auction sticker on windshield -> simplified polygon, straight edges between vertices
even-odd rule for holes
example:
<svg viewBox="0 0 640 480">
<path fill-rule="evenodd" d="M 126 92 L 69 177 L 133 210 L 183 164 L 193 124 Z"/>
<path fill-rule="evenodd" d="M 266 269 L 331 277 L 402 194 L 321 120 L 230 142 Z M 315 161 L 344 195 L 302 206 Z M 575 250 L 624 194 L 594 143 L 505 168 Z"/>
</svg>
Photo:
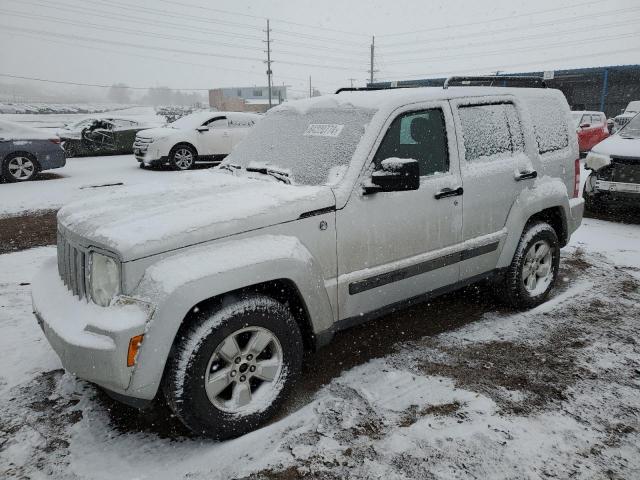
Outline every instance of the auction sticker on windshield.
<svg viewBox="0 0 640 480">
<path fill-rule="evenodd" d="M 311 136 L 334 137 L 338 137 L 345 125 L 335 124 L 310 124 L 306 130 L 303 136 Z"/>
</svg>

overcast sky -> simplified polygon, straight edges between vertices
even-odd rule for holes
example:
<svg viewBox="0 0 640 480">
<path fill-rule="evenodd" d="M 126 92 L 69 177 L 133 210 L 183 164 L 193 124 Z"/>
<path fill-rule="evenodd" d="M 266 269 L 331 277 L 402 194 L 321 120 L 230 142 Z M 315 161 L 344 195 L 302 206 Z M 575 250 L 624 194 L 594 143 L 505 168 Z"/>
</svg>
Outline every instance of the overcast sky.
<svg viewBox="0 0 640 480">
<path fill-rule="evenodd" d="M 351 82 L 362 86 L 368 77 L 370 36 L 376 35 L 376 79 L 398 79 L 506 71 L 548 70 L 558 68 L 640 63 L 640 2 L 625 0 L 559 2 L 555 0 L 489 0 L 479 1 L 445 0 L 366 1 L 362 0 L 215 0 L 0 0 L 0 73 L 62 81 L 107 84 L 122 82 L 135 87 L 164 86 L 181 89 L 265 85 L 265 18 L 271 18 L 274 83 L 290 85 L 296 95 L 306 94 L 310 74 L 313 86 L 326 93 Z M 46 89 L 68 88 L 47 84 Z"/>
</svg>

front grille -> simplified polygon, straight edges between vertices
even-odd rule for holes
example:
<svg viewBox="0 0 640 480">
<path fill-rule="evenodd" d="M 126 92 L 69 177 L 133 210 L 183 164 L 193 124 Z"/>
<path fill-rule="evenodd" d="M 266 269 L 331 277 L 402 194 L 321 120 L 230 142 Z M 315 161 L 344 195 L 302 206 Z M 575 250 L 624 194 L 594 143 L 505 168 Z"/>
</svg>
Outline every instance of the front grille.
<svg viewBox="0 0 640 480">
<path fill-rule="evenodd" d="M 73 245 L 58 231 L 57 240 L 57 252 L 58 268 L 59 274 L 63 282 L 74 295 L 82 299 L 86 297 L 86 278 L 85 273 L 87 266 L 87 253 L 79 248 Z"/>
<path fill-rule="evenodd" d="M 640 158 L 628 158 L 612 157 L 612 164 L 611 162 L 612 171 L 611 180 L 616 182 L 629 183 L 640 183 Z"/>
<path fill-rule="evenodd" d="M 142 151 L 146 151 L 150 143 L 152 143 L 153 139 L 141 137 L 136 137 L 133 147 L 138 150 Z"/>
</svg>

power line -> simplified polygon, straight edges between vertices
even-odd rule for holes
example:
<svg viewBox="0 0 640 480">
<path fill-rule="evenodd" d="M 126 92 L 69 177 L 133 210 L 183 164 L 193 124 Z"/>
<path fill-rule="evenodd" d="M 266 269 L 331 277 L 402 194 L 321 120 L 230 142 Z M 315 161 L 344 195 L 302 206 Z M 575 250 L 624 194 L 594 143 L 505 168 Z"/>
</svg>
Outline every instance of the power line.
<svg viewBox="0 0 640 480">
<path fill-rule="evenodd" d="M 106 40 L 67 34 L 63 34 L 52 32 L 42 32 L 38 30 L 28 29 L 3 25 L 1 29 L 6 30 L 33 33 L 45 36 L 52 36 L 60 38 L 65 38 L 100 43 L 105 43 L 149 50 L 156 50 L 166 52 L 179 53 L 204 56 L 210 57 L 227 58 L 235 60 L 256 61 L 261 63 L 262 59 L 255 57 L 248 57 L 233 55 L 215 53 L 199 52 L 181 49 L 157 47 L 113 40 Z"/>
<path fill-rule="evenodd" d="M 524 17 L 530 17 L 531 15 L 535 15 L 569 9 L 573 9 L 580 7 L 597 4 L 602 5 L 601 1 L 596 0 L 593 1 L 550 9 L 518 14 L 495 18 L 487 20 L 471 22 L 460 24 L 456 24 L 407 32 L 402 32 L 390 34 L 380 35 L 380 37 L 391 37 L 415 34 L 418 33 L 430 32 L 442 30 L 448 30 L 452 28 L 465 27 L 479 25 L 501 21 L 511 21 L 515 18 Z"/>
<path fill-rule="evenodd" d="M 32 0 L 12 0 L 17 2 L 21 5 L 28 4 L 51 9 L 58 11 L 61 9 L 87 16 L 94 17 L 97 15 L 101 18 L 103 17 L 136 24 L 138 27 L 141 23 L 162 26 L 176 27 L 195 32 L 203 33 L 211 35 L 222 35 L 228 37 L 261 41 L 262 37 L 255 35 L 245 34 L 220 30 L 215 30 L 193 27 L 193 25 L 189 25 L 152 19 L 148 17 L 140 17 L 128 14 L 125 17 L 102 10 L 97 10 L 94 8 L 89 12 L 80 8 L 76 5 L 70 5 L 56 1 L 55 5 L 39 2 Z"/>
<path fill-rule="evenodd" d="M 498 55 L 503 55 L 507 53 L 514 53 L 558 46 L 564 46 L 581 45 L 585 43 L 591 43 L 606 40 L 610 40 L 637 36 L 637 33 L 618 34 L 620 35 L 595 37 L 577 40 L 569 42 L 562 42 L 524 47 L 520 47 L 512 49 L 507 49 L 488 52 L 478 52 L 469 54 L 453 55 L 415 59 L 409 59 L 392 61 L 386 63 L 390 65 L 416 63 L 445 60 L 482 57 Z"/>
<path fill-rule="evenodd" d="M 66 81 L 62 81 L 17 75 L 0 73 L 0 76 L 4 77 L 49 83 L 91 87 L 104 88 L 113 88 L 137 90 L 147 90 L 157 88 L 168 88 L 177 91 L 207 91 L 211 88 L 182 88 L 160 87 L 148 87 L 126 86 L 99 84 Z"/>
<path fill-rule="evenodd" d="M 250 18 L 265 20 L 267 17 L 231 11 L 191 4 L 178 2 L 173 0 L 157 0 L 158 2 L 182 6 L 232 15 L 240 16 Z M 285 24 L 328 31 L 349 35 L 365 37 L 368 37 L 368 34 L 359 33 L 319 26 L 317 26 L 280 19 L 269 16 L 269 18 L 277 22 Z"/>
<path fill-rule="evenodd" d="M 455 40 L 463 38 L 476 38 L 479 36 L 493 35 L 513 31 L 521 31 L 525 28 L 529 29 L 550 26 L 557 26 L 558 24 L 571 23 L 584 19 L 594 19 L 593 14 L 576 16 L 544 22 L 525 27 L 519 26 L 513 27 L 509 27 L 482 32 L 474 32 L 465 34 L 453 35 L 446 37 L 440 37 L 437 41 L 444 41 Z M 613 15 L 618 15 L 622 13 L 630 13 L 640 11 L 640 8 L 631 8 L 607 12 L 598 12 L 598 21 L 602 16 Z M 406 45 L 415 45 L 417 41 L 403 42 L 383 46 L 384 49 L 393 48 Z M 420 42 L 424 43 L 433 43 L 435 39 Z M 593 28 L 599 28 L 599 25 L 594 25 Z"/>
<path fill-rule="evenodd" d="M 142 31 L 135 29 L 130 29 L 119 27 L 113 27 L 87 22 L 74 22 L 63 18 L 52 16 L 32 14 L 25 14 L 18 12 L 7 10 L 3 13 L 13 16 L 25 18 L 40 18 L 46 20 L 53 20 L 60 23 L 76 26 L 83 28 L 93 28 L 110 32 L 115 32 L 126 33 L 145 37 L 196 43 L 221 46 L 228 48 L 242 49 L 255 51 L 259 48 L 246 45 L 241 45 L 200 39 L 189 37 L 179 36 Z"/>
<path fill-rule="evenodd" d="M 480 67 L 471 69 L 474 71 L 487 71 L 494 72 L 498 70 L 503 71 L 518 67 L 531 65 L 537 63 L 544 63 L 548 64 L 552 62 L 557 62 L 578 59 L 601 57 L 605 55 L 611 55 L 612 51 L 608 50 L 607 51 L 589 54 L 579 55 L 573 55 L 565 57 L 549 58 L 545 59 L 540 62 L 533 61 L 529 61 L 516 64 L 503 65 L 496 65 L 488 67 Z M 406 77 L 420 77 L 425 78 L 448 75 L 463 74 L 469 73 L 469 68 L 463 70 L 449 71 L 434 72 L 419 74 L 412 74 L 396 72 L 389 72 L 390 74 L 399 75 Z M 620 53 L 639 52 L 640 48 L 632 48 L 616 50 L 614 53 Z M 401 80 L 397 77 L 382 77 L 386 80 Z M 539 71 L 545 70 L 542 67 Z"/>
<path fill-rule="evenodd" d="M 532 39 L 540 39 L 540 34 L 533 34 L 531 35 L 526 35 L 501 39 L 500 42 L 509 44 L 509 43 Z M 559 32 L 545 35 L 545 37 L 550 37 L 562 36 L 570 34 L 584 32 L 586 27 L 579 27 L 574 29 L 563 30 Z M 639 21 L 635 19 L 631 21 L 602 24 L 598 25 L 599 30 L 600 29 L 630 25 L 636 25 Z M 396 52 L 391 52 L 394 56 L 420 53 L 424 52 L 424 48 L 417 50 L 411 50 Z M 464 47 L 471 46 L 476 47 L 484 45 L 492 45 L 496 43 L 495 39 L 482 42 L 474 42 L 470 45 L 465 43 Z M 461 48 L 457 46 L 447 45 L 447 48 Z M 424 43 L 431 43 L 430 40 Z M 439 41 L 441 40 L 434 39 L 434 41 Z"/>
</svg>

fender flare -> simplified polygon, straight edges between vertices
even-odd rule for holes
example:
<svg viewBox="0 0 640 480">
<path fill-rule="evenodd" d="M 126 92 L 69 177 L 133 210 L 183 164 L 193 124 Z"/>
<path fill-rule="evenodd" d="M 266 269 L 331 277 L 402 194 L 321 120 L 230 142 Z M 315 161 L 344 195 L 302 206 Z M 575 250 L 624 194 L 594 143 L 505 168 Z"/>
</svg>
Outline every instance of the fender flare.
<svg viewBox="0 0 640 480">
<path fill-rule="evenodd" d="M 153 399 L 161 382 L 164 368 L 179 329 L 190 311 L 201 302 L 226 293 L 270 281 L 285 279 L 291 281 L 296 286 L 305 305 L 314 334 L 327 329 L 334 323 L 333 313 L 321 268 L 303 244 L 295 236 L 264 235 L 200 246 L 164 259 L 148 268 L 133 297 L 155 304 L 155 310 L 145 329 L 145 335 L 128 389 L 132 395 L 140 398 Z"/>
<path fill-rule="evenodd" d="M 508 233 L 498 260 L 496 268 L 504 268 L 510 265 L 527 222 L 535 215 L 545 210 L 553 208 L 560 208 L 563 216 L 562 222 L 565 228 L 570 214 L 570 208 L 567 189 L 566 185 L 559 179 L 553 179 L 549 177 L 544 177 L 535 184 L 534 188 L 526 189 L 522 191 L 513 204 L 508 216 L 506 224 Z"/>
</svg>

